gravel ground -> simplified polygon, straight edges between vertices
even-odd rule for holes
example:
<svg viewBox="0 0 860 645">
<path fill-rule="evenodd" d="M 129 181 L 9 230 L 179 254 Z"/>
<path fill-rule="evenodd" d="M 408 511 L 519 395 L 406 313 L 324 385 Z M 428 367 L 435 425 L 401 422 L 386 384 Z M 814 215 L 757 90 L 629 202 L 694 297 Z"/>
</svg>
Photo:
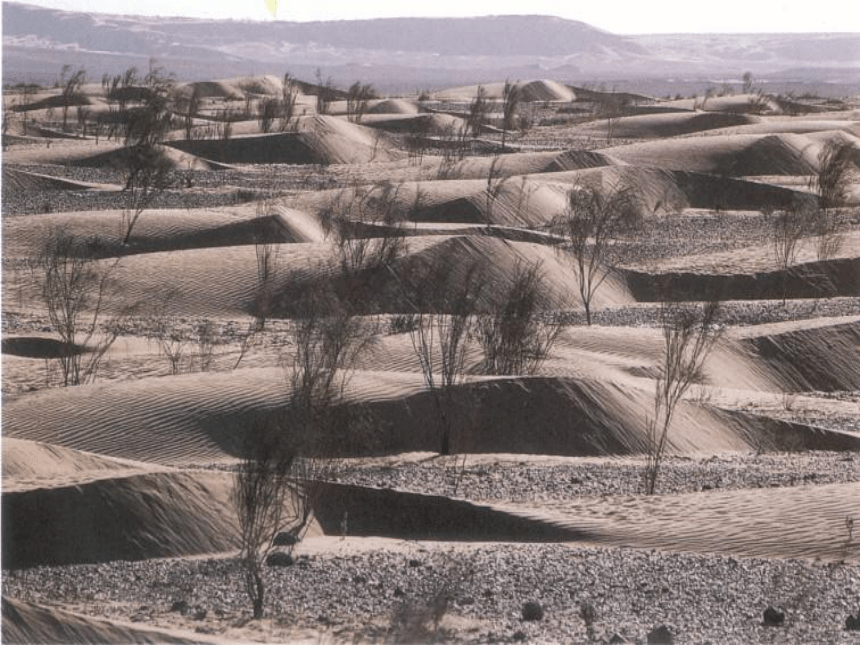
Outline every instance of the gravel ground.
<svg viewBox="0 0 860 645">
<path fill-rule="evenodd" d="M 267 611 L 279 624 L 323 630 L 344 638 L 357 634 L 355 642 L 414 642 L 414 637 L 396 641 L 397 630 L 436 607 L 446 606 L 447 615 L 436 635 L 440 641 L 478 643 L 507 642 L 562 643 L 608 642 L 616 634 L 629 643 L 646 643 L 646 634 L 656 626 L 667 625 L 678 643 L 859 643 L 860 633 L 845 630 L 845 619 L 860 610 L 860 566 L 791 560 L 774 561 L 624 549 L 585 548 L 555 544 L 463 545 L 432 545 L 412 542 L 395 549 L 382 548 L 345 555 L 300 555 L 293 567 L 266 570 Z M 202 633 L 230 635 L 229 629 L 247 624 L 248 606 L 235 559 L 168 560 L 43 568 L 3 573 L 4 593 L 13 597 L 150 625 L 178 624 Z M 783 626 L 764 626 L 763 613 L 770 605 L 786 613 Z M 540 621 L 523 621 L 522 609 L 525 602 L 538 602 L 545 613 Z M 189 608 L 184 617 L 170 611 L 175 602 L 185 602 Z M 583 619 L 583 605 L 594 610 L 590 630 Z M 432 632 L 431 620 L 424 624 Z"/>
<path fill-rule="evenodd" d="M 587 459 L 564 465 L 546 465 L 521 461 L 487 463 L 487 458 L 479 458 L 480 462 L 460 468 L 452 457 L 390 466 L 347 464 L 338 471 L 338 480 L 345 483 L 443 495 L 454 495 L 477 501 L 559 501 L 586 496 L 633 495 L 642 493 L 642 477 L 645 459 L 631 458 L 598 460 Z M 860 481 L 860 453 L 820 452 L 798 453 L 736 454 L 698 458 L 686 457 L 667 457 L 661 467 L 658 489 L 659 494 L 691 493 L 706 490 L 728 490 L 855 482 Z"/>
</svg>

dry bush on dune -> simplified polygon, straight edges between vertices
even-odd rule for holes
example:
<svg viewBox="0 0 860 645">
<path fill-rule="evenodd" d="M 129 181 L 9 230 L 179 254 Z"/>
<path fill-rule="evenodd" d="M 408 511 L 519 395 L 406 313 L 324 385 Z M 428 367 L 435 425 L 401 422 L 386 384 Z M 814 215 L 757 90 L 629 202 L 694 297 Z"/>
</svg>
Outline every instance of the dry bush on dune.
<svg viewBox="0 0 860 645">
<path fill-rule="evenodd" d="M 369 105 L 370 100 L 376 98 L 376 93 L 371 84 L 361 84 L 358 80 L 347 89 L 347 119 L 355 123 L 360 123 Z"/>
<path fill-rule="evenodd" d="M 591 304 L 595 293 L 614 270 L 622 258 L 622 235 L 637 225 L 640 217 L 640 207 L 632 188 L 618 183 L 604 192 L 598 187 L 587 185 L 576 185 L 569 191 L 566 209 L 552 224 L 552 228 L 563 240 L 562 250 L 573 262 L 577 268 L 578 290 L 585 310 L 587 324 L 591 325 Z"/>
<path fill-rule="evenodd" d="M 414 352 L 419 361 L 424 382 L 431 394 L 438 417 L 439 433 L 439 454 L 446 455 L 452 454 L 450 407 L 454 386 L 461 382 L 465 369 L 465 350 L 481 290 L 481 267 L 476 263 L 466 268 L 462 275 L 449 274 L 445 268 L 438 266 L 415 295 L 410 293 L 412 309 L 406 324 Z"/>
<path fill-rule="evenodd" d="M 480 134 L 487 120 L 490 108 L 489 102 L 485 88 L 482 86 L 478 86 L 476 96 L 470 104 L 467 119 L 468 128 L 471 133 L 472 138 L 477 138 Z"/>
<path fill-rule="evenodd" d="M 124 146 L 127 177 L 124 189 L 128 196 L 128 205 L 123 214 L 123 245 L 129 244 L 134 227 L 142 214 L 158 193 L 165 188 L 170 167 L 159 146 L 171 128 L 172 113 L 170 107 L 170 98 L 173 86 L 173 79 L 164 75 L 162 68 L 152 67 L 144 79 L 145 89 L 143 105 L 127 111 L 124 124 L 125 129 Z"/>
<path fill-rule="evenodd" d="M 837 139 L 828 141 L 823 147 L 818 156 L 818 172 L 810 178 L 809 187 L 818 197 L 818 212 L 815 219 L 814 232 L 818 237 L 816 250 L 819 260 L 825 260 L 834 257 L 842 246 L 842 237 L 838 223 L 838 213 L 834 210 L 845 203 L 851 182 L 851 173 L 857 166 L 858 152 L 851 142 Z"/>
<path fill-rule="evenodd" d="M 341 405 L 343 393 L 356 360 L 369 341 L 354 316 L 333 295 L 322 290 L 308 290 L 299 297 L 298 312 L 292 331 L 293 355 L 285 359 L 290 398 L 287 408 L 259 418 L 247 436 L 233 491 L 233 499 L 239 520 L 240 534 L 240 559 L 246 591 L 252 604 L 254 619 L 260 619 L 263 614 L 265 590 L 261 569 L 274 546 L 274 539 L 281 530 L 288 530 L 298 538 L 308 529 L 315 503 L 337 466 L 338 449 L 359 424 Z"/>
<path fill-rule="evenodd" d="M 282 132 L 288 130 L 295 114 L 295 109 L 299 92 L 299 88 L 289 73 L 285 73 L 283 79 L 281 103 L 281 119 L 280 128 Z"/>
<path fill-rule="evenodd" d="M 688 389 L 702 379 L 702 368 L 709 353 L 721 335 L 721 330 L 717 323 L 721 303 L 713 301 L 701 305 L 671 301 L 671 285 L 663 285 L 660 314 L 663 342 L 661 373 L 655 384 L 654 410 L 646 425 L 646 460 L 643 476 L 645 493 L 651 495 L 655 493 L 660 469 L 668 441 L 668 431 L 677 405 Z"/>
<path fill-rule="evenodd" d="M 490 313 L 478 316 L 475 332 L 484 353 L 485 371 L 489 374 L 502 375 L 535 374 L 548 355 L 561 330 L 561 326 L 545 323 L 540 320 L 540 296 L 541 272 L 539 263 L 528 266 L 517 264 L 511 286 L 492 304 Z"/>
<path fill-rule="evenodd" d="M 123 319 L 132 313 L 133 306 L 119 307 L 119 294 L 113 287 L 111 275 L 117 263 L 100 262 L 91 258 L 89 246 L 98 245 L 98 240 L 81 242 L 68 231 L 60 229 L 48 233 L 34 266 L 42 300 L 46 307 L 51 326 L 61 339 L 61 350 L 57 357 L 61 370 L 64 386 L 77 385 L 89 382 L 95 378 L 102 359 L 120 334 Z M 114 312 L 105 320 L 104 315 L 107 310 Z"/>
<path fill-rule="evenodd" d="M 772 249 L 775 261 L 782 273 L 782 305 L 786 304 L 789 274 L 795 262 L 798 247 L 805 234 L 809 231 L 813 216 L 811 209 L 805 202 L 795 201 L 788 207 L 770 215 L 772 231 Z"/>
<path fill-rule="evenodd" d="M 82 68 L 73 73 L 71 65 L 64 65 L 61 72 L 61 79 L 60 81 L 63 116 L 62 128 L 64 132 L 69 128 L 67 124 L 69 107 L 75 102 L 81 99 L 83 86 L 86 81 L 86 72 Z"/>
<path fill-rule="evenodd" d="M 328 113 L 332 102 L 334 99 L 334 88 L 330 77 L 323 81 L 322 72 L 319 68 L 316 71 L 317 88 L 316 86 L 316 110 L 318 114 L 323 115 Z"/>
<path fill-rule="evenodd" d="M 373 310 L 375 294 L 372 286 L 377 277 L 389 271 L 397 259 L 404 255 L 406 247 L 406 239 L 400 228 L 404 219 L 397 202 L 400 187 L 390 182 L 381 182 L 368 186 L 358 186 L 338 192 L 319 216 L 324 231 L 333 241 L 338 272 L 342 281 L 341 301 L 351 303 L 355 307 L 364 307 Z"/>
<path fill-rule="evenodd" d="M 502 103 L 503 118 L 502 125 L 502 138 L 501 142 L 502 150 L 505 150 L 507 132 L 515 127 L 517 114 L 522 97 L 522 92 L 519 85 L 506 80 L 503 88 Z"/>
</svg>

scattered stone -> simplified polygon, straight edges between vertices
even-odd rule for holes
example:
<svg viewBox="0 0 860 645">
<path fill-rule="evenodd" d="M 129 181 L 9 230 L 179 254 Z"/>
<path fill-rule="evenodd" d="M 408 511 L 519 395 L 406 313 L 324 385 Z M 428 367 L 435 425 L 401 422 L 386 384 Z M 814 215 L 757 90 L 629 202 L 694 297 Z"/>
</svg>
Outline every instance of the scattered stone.
<svg viewBox="0 0 860 645">
<path fill-rule="evenodd" d="M 770 606 L 763 612 L 764 624 L 766 626 L 780 626 L 784 624 L 785 618 L 785 613 L 780 611 Z"/>
<path fill-rule="evenodd" d="M 534 601 L 530 601 L 523 604 L 521 612 L 523 620 L 529 622 L 539 621 L 543 619 L 544 615 L 544 609 L 540 603 Z"/>
<path fill-rule="evenodd" d="M 266 564 L 271 567 L 286 567 L 290 566 L 294 563 L 292 556 L 288 553 L 280 551 L 274 551 L 267 556 L 266 560 Z"/>
<path fill-rule="evenodd" d="M 648 645 L 674 645 L 674 637 L 667 625 L 660 625 L 647 634 L 647 641 Z"/>
</svg>

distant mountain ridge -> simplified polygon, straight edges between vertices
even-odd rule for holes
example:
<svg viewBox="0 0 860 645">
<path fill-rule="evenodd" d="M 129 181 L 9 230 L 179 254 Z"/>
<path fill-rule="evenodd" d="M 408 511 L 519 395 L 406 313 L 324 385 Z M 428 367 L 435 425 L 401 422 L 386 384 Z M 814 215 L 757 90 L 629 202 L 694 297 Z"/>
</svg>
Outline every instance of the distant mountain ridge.
<svg viewBox="0 0 860 645">
<path fill-rule="evenodd" d="M 142 66 L 152 57 L 184 79 L 257 73 L 282 73 L 286 70 L 305 75 L 319 67 L 337 82 L 355 81 L 356 74 L 379 85 L 482 81 L 488 75 L 535 77 L 565 75 L 560 80 L 653 78 L 675 76 L 738 77 L 744 72 L 777 75 L 788 69 L 798 77 L 826 74 L 820 81 L 860 82 L 860 34 L 667 35 L 619 36 L 581 22 L 546 16 L 492 16 L 476 18 L 401 18 L 301 23 L 281 21 L 262 22 L 123 16 L 62 11 L 12 2 L 3 2 L 3 64 L 5 77 L 54 74 L 64 62 L 111 74 L 133 65 Z"/>
</svg>

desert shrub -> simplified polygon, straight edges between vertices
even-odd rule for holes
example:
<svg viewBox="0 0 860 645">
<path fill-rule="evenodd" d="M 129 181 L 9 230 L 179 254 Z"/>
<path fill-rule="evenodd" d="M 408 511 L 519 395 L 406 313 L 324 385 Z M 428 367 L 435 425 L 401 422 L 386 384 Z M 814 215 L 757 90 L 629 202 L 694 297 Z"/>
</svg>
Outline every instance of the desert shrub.
<svg viewBox="0 0 860 645">
<path fill-rule="evenodd" d="M 622 258 L 622 235 L 635 227 L 640 219 L 640 207 L 632 188 L 619 184 L 604 192 L 598 187 L 587 185 L 576 185 L 569 192 L 566 210 L 553 222 L 552 228 L 563 240 L 560 250 L 573 262 L 577 270 L 578 291 L 585 310 L 587 324 L 591 325 L 591 304 L 595 293 L 615 269 Z"/>
<path fill-rule="evenodd" d="M 361 328 L 346 306 L 324 289 L 308 289 L 297 295 L 297 316 L 291 331 L 292 355 L 283 359 L 289 386 L 289 402 L 285 409 L 261 416 L 247 435 L 232 494 L 240 529 L 240 561 L 245 588 L 251 602 L 255 620 L 263 617 L 265 590 L 262 569 L 280 531 L 287 530 L 299 537 L 308 527 L 314 505 L 338 465 L 336 454 L 355 426 L 353 417 L 344 413 L 341 405 L 344 390 L 357 358 L 369 341 L 361 335 Z"/>
<path fill-rule="evenodd" d="M 475 332 L 484 354 L 484 368 L 487 374 L 505 375 L 522 374 L 532 375 L 537 371 L 548 355 L 560 331 L 560 326 L 547 324 L 540 320 L 540 293 L 541 273 L 539 264 L 528 266 L 518 264 L 511 284 L 491 306 L 490 313 L 478 315 Z"/>
<path fill-rule="evenodd" d="M 449 413 L 454 387 L 461 382 L 465 372 L 465 353 L 469 332 L 472 326 L 482 288 L 482 267 L 477 263 L 472 263 L 460 275 L 450 275 L 443 267 L 437 267 L 415 292 L 408 294 L 413 310 L 410 314 L 409 333 L 414 352 L 419 362 L 424 382 L 432 397 L 437 415 L 440 455 L 452 454 L 452 423 Z"/>
<path fill-rule="evenodd" d="M 120 306 L 120 295 L 112 282 L 112 275 L 117 263 L 94 260 L 87 249 L 100 245 L 99 239 L 79 241 L 68 230 L 56 229 L 48 232 L 34 266 L 42 300 L 46 308 L 51 327 L 60 337 L 61 350 L 56 358 L 59 364 L 64 386 L 84 384 L 95 379 L 102 359 L 123 329 L 123 320 L 134 311 L 134 306 Z"/>
<path fill-rule="evenodd" d="M 671 284 L 664 283 L 661 287 L 660 321 L 663 339 L 661 372 L 655 383 L 654 410 L 646 425 L 646 461 L 643 474 L 645 494 L 651 495 L 655 493 L 661 465 L 668 443 L 668 431 L 678 404 L 690 386 L 702 380 L 702 368 L 707 357 L 721 335 L 721 329 L 717 322 L 721 304 L 715 300 L 701 305 L 686 303 L 672 302 Z"/>
</svg>

